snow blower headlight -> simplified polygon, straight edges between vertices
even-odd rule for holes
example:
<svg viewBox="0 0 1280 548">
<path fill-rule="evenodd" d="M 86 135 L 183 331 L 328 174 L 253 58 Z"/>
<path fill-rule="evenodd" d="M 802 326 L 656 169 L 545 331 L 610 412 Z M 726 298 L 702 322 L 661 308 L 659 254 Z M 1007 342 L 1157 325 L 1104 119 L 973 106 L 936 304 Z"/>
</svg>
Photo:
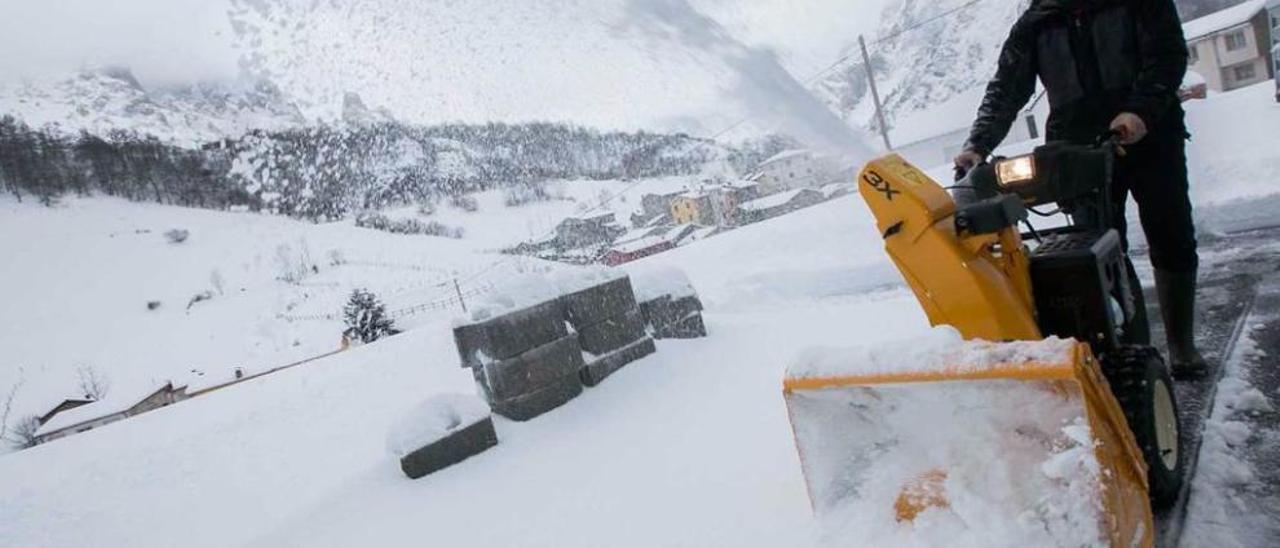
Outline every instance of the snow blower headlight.
<svg viewBox="0 0 1280 548">
<path fill-rule="evenodd" d="M 1028 154 L 999 161 L 995 164 L 997 180 L 1001 187 L 1010 188 L 1017 187 L 1035 181 L 1037 177 L 1035 154 Z"/>
</svg>

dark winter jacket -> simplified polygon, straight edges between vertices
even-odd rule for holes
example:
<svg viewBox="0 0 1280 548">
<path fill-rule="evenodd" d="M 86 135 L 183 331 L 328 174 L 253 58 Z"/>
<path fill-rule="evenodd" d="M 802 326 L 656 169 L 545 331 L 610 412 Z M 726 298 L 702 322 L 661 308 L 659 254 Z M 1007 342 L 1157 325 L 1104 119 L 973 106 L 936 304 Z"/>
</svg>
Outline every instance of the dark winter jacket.
<svg viewBox="0 0 1280 548">
<path fill-rule="evenodd" d="M 1005 138 L 1019 111 L 1034 94 L 1037 76 L 1046 88 L 1051 111 L 1046 132 L 1049 140 L 1091 141 L 1107 129 L 1115 115 L 1130 111 L 1143 119 L 1151 135 L 1185 135 L 1185 128 L 1177 91 L 1186 70 L 1188 53 L 1174 0 L 1036 0 L 1014 26 L 1002 50 L 996 75 L 990 83 L 965 148 L 988 154 Z"/>
</svg>

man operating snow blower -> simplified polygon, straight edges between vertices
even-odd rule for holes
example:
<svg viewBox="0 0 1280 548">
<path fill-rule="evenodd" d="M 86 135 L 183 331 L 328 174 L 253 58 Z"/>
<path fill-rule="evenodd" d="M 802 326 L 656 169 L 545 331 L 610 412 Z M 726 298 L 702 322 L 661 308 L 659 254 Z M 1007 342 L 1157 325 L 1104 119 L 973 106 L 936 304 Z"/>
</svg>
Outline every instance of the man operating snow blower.
<svg viewBox="0 0 1280 548">
<path fill-rule="evenodd" d="M 1046 131 L 1048 140 L 1089 143 L 1106 130 L 1116 131 L 1129 153 L 1116 161 L 1113 189 L 1111 220 L 1124 238 L 1126 196 L 1131 192 L 1139 206 L 1141 222 L 1149 247 L 1174 375 L 1189 378 L 1203 374 L 1207 365 L 1193 342 L 1194 306 L 1198 260 L 1186 169 L 1185 140 L 1188 135 L 1177 91 L 1187 67 L 1187 49 L 1173 0 L 1035 0 L 1014 26 L 1001 52 L 997 73 L 989 85 L 964 151 L 954 160 L 958 169 L 968 170 L 983 162 L 1006 136 L 1017 114 L 1035 92 L 1037 76 L 1046 88 L 1051 109 Z M 1146 344 L 1150 337 L 1143 317 L 1125 334 L 1130 344 Z M 1137 281 L 1130 264 L 1130 277 Z"/>
</svg>

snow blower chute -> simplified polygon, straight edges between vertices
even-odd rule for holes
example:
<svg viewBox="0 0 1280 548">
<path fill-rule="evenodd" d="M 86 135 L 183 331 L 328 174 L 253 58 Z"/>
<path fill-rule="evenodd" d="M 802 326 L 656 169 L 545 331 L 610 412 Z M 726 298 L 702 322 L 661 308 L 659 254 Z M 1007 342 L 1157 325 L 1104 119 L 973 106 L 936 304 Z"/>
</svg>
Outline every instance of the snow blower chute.
<svg viewBox="0 0 1280 548">
<path fill-rule="evenodd" d="M 790 367 L 783 389 L 814 511 L 839 535 L 861 545 L 902 544 L 904 540 L 955 545 L 967 534 L 987 545 L 1079 545 L 1152 546 L 1154 539 L 1152 508 L 1172 504 L 1181 488 L 1182 465 L 1176 404 L 1167 368 L 1157 350 L 1131 341 L 1147 331 L 1139 294 L 1116 229 L 1108 225 L 1111 172 L 1115 156 L 1124 152 L 1108 137 L 1091 146 L 1050 143 L 1028 155 L 977 166 L 948 191 L 895 154 L 871 161 L 860 174 L 860 193 L 872 212 L 889 253 L 936 329 L 929 336 L 880 349 L 814 351 Z M 1021 234 L 1029 209 L 1053 202 L 1072 220 L 1069 226 Z"/>
</svg>

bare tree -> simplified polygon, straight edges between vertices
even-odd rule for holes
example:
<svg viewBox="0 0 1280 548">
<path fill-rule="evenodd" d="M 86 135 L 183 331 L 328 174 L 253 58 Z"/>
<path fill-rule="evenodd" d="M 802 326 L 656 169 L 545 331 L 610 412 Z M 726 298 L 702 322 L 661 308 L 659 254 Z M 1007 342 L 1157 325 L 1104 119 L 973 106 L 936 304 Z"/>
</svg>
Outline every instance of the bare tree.
<svg viewBox="0 0 1280 548">
<path fill-rule="evenodd" d="M 11 387 L 5 399 L 2 407 L 0 407 L 0 440 L 9 440 L 9 420 L 12 413 L 14 400 L 24 382 L 22 375 L 22 369 L 19 369 L 19 381 Z"/>
<path fill-rule="evenodd" d="M 37 416 L 30 415 L 18 421 L 3 439 L 13 447 L 19 450 L 34 447 L 37 443 L 37 433 L 41 425 Z"/>
<path fill-rule="evenodd" d="M 110 383 L 107 377 L 94 368 L 87 366 L 83 366 L 78 369 L 79 386 L 87 399 L 100 400 L 105 398 L 109 391 Z"/>
</svg>

